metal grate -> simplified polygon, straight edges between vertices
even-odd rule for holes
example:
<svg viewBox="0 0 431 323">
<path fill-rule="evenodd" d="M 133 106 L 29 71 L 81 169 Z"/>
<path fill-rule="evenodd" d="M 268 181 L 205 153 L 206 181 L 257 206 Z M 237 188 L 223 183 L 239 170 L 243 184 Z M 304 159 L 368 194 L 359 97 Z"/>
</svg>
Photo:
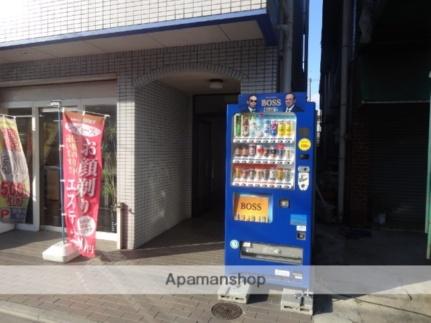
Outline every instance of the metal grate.
<svg viewBox="0 0 431 323">
<path fill-rule="evenodd" d="M 242 311 L 241 307 L 235 304 L 225 303 L 216 303 L 211 309 L 212 315 L 219 319 L 229 320 L 233 320 L 238 318 L 242 315 L 243 311 Z"/>
</svg>

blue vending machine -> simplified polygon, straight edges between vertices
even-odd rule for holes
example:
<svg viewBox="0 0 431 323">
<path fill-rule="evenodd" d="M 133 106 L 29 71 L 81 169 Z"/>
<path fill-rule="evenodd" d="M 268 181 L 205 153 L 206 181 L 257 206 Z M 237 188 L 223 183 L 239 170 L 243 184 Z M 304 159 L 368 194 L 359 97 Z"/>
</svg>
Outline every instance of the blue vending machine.
<svg viewBox="0 0 431 323">
<path fill-rule="evenodd" d="M 269 265 L 272 272 L 266 272 L 272 277 L 281 279 L 288 288 L 309 289 L 309 277 L 300 268 L 311 264 L 311 252 L 313 225 L 314 165 L 316 120 L 315 104 L 306 101 L 305 93 L 296 93 L 296 104 L 292 112 L 286 112 L 285 93 L 240 95 L 238 104 L 228 105 L 227 116 L 226 189 L 225 224 L 225 266 Z M 257 99 L 256 111 L 251 112 L 247 103 L 249 98 Z M 277 271 L 277 266 L 283 267 L 287 265 L 299 269 L 289 271 L 281 270 Z"/>
</svg>

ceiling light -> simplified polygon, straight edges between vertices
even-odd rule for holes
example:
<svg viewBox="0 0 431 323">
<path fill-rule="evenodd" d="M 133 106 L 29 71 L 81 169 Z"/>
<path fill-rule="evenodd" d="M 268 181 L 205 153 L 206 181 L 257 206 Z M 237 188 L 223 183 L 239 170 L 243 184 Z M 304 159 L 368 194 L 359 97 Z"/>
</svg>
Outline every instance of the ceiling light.
<svg viewBox="0 0 431 323">
<path fill-rule="evenodd" d="M 223 80 L 221 79 L 213 79 L 209 80 L 209 88 L 212 89 L 222 89 L 223 87 Z"/>
</svg>

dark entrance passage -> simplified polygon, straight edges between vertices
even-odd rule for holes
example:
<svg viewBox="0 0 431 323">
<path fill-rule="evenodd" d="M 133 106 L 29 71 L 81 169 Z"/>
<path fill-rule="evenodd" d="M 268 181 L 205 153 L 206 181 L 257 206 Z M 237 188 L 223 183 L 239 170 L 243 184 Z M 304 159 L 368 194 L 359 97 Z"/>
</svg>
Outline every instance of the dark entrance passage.
<svg viewBox="0 0 431 323">
<path fill-rule="evenodd" d="M 226 106 L 230 103 L 236 103 L 237 99 L 237 94 L 229 94 L 227 95 L 194 95 L 193 125 L 193 170 L 192 211 L 193 217 L 204 217 L 223 222 L 224 216 L 224 200 L 225 168 Z"/>
</svg>

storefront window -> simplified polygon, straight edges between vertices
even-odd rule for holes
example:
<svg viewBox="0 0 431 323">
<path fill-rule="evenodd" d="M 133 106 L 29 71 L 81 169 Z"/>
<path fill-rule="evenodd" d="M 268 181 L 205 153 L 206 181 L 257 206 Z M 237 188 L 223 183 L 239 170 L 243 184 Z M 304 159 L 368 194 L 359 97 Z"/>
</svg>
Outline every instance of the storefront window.
<svg viewBox="0 0 431 323">
<path fill-rule="evenodd" d="M 15 108 L 13 109 L 8 109 L 8 114 L 16 117 L 17 128 L 27 163 L 30 180 L 31 183 L 33 173 L 32 168 L 33 159 L 32 142 L 32 108 Z M 30 199 L 28 205 L 27 209 L 26 224 L 33 224 L 33 208 L 32 199 Z M 30 185 L 30 196 L 32 196 L 32 185 Z"/>
<path fill-rule="evenodd" d="M 116 208 L 117 200 L 117 166 L 116 162 L 117 134 L 116 105 L 96 105 L 94 106 L 85 106 L 86 111 L 109 115 L 105 122 L 102 150 L 103 162 L 102 185 L 100 200 L 100 204 L 98 224 L 97 230 L 107 232 L 116 232 L 117 228 Z"/>
</svg>

